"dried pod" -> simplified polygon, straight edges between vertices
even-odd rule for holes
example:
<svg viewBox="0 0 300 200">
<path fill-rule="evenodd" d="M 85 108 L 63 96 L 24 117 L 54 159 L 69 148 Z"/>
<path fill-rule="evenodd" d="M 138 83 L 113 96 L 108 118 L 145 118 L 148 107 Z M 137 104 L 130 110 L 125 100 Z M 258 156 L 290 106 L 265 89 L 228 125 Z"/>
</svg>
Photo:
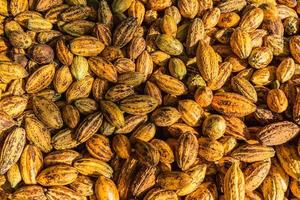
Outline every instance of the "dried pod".
<svg viewBox="0 0 300 200">
<path fill-rule="evenodd" d="M 87 176 L 92 176 L 97 177 L 101 175 L 106 176 L 104 177 L 111 178 L 112 176 L 113 170 L 110 165 L 98 159 L 92 158 L 81 158 L 83 159 L 76 160 L 73 165 L 76 170 L 80 173 Z"/>
<path fill-rule="evenodd" d="M 225 199 L 244 199 L 245 197 L 245 180 L 244 175 L 242 171 L 239 166 L 239 163 L 234 162 L 232 165 L 228 170 L 225 175 L 224 182 L 224 195 Z"/>
<path fill-rule="evenodd" d="M 297 150 L 295 146 L 290 144 L 282 144 L 284 145 L 277 146 L 276 149 L 276 154 L 279 160 L 282 167 L 287 174 L 293 178 L 297 180 L 299 179 L 299 166 L 300 162 L 299 161 L 299 157 L 297 153 Z"/>
<path fill-rule="evenodd" d="M 73 167 L 66 165 L 56 165 L 47 168 L 40 172 L 40 173 L 37 177 L 37 181 L 40 185 L 47 186 L 55 186 L 66 185 L 71 183 L 76 179 L 78 174 L 77 170 Z"/>
<path fill-rule="evenodd" d="M 212 106 L 215 110 L 221 113 L 229 116 L 242 117 L 254 112 L 255 112 L 256 109 L 256 105 L 255 105 L 249 100 L 245 97 L 242 96 L 235 93 L 224 92 L 222 93 L 218 93 L 213 97 Z"/>
<path fill-rule="evenodd" d="M 22 181 L 22 179 L 19 166 L 17 165 L 19 164 L 15 164 L 11 166 L 7 172 L 7 179 L 13 189 L 14 188 Z"/>
<path fill-rule="evenodd" d="M 219 67 L 218 62 L 217 55 L 213 48 L 207 43 L 203 40 L 200 40 L 198 46 L 196 60 L 197 58 L 197 65 L 201 75 L 202 76 L 204 80 L 209 81 L 207 82 L 211 81 L 217 77 L 219 72 Z"/>
<path fill-rule="evenodd" d="M 25 130 L 22 128 L 14 128 L 16 129 L 12 130 L 6 138 L 2 147 L 0 155 L 0 174 L 4 174 L 8 171 L 10 167 L 16 163 L 19 159 L 25 146 L 26 139 L 25 136 Z"/>
<path fill-rule="evenodd" d="M 240 21 L 240 17 L 237 13 L 233 12 L 228 12 L 230 13 L 223 13 L 221 14 L 217 25 L 220 27 L 224 28 L 228 28 L 236 26 Z"/>
<path fill-rule="evenodd" d="M 165 189 L 170 190 L 176 190 L 181 189 L 187 185 L 192 181 L 191 177 L 187 174 L 183 172 L 171 171 L 173 172 L 165 172 L 161 174 L 157 177 L 157 181 L 158 185 Z"/>
<path fill-rule="evenodd" d="M 199 145 L 199 156 L 200 156 L 206 160 L 212 162 L 220 160 L 223 157 L 224 153 L 224 149 L 222 144 L 216 140 L 210 140 L 212 139 L 202 137 L 198 139 Z"/>
<path fill-rule="evenodd" d="M 157 165 L 160 159 L 160 154 L 158 149 L 152 144 L 141 140 L 137 140 L 135 145 L 134 147 L 136 156 L 139 161 L 148 166 L 153 166 Z"/>
<path fill-rule="evenodd" d="M 193 55 L 196 53 L 197 45 L 200 40 L 204 38 L 204 25 L 201 19 L 199 18 L 195 18 L 189 26 L 186 39 L 186 48 L 188 53 L 192 55 Z"/>
<path fill-rule="evenodd" d="M 257 101 L 257 93 L 253 85 L 246 79 L 242 77 L 236 76 L 234 77 L 233 77 L 231 81 L 231 86 L 232 84 L 233 89 L 242 95 L 246 97 L 252 101 L 255 102 Z"/>
<path fill-rule="evenodd" d="M 114 199 L 119 199 L 119 194 L 117 188 L 115 184 L 111 179 L 107 178 L 104 176 L 99 176 L 99 177 L 96 182 L 95 187 L 95 193 L 97 198 L 101 200 L 101 199 L 105 199 L 109 198 Z"/>
<path fill-rule="evenodd" d="M 286 96 L 284 92 L 280 89 L 273 89 L 268 92 L 267 99 L 267 104 L 271 111 L 278 113 L 282 113 L 283 112 L 287 109 L 288 105 L 288 101 Z"/>
<path fill-rule="evenodd" d="M 155 188 L 151 190 L 146 194 L 147 195 L 143 198 L 146 200 L 153 200 L 162 198 L 163 199 L 171 199 L 178 200 L 178 198 L 176 194 L 176 192 L 169 190 L 162 189 L 158 188 Z"/>
<path fill-rule="evenodd" d="M 76 128 L 75 136 L 77 140 L 77 141 L 82 143 L 86 141 L 94 135 L 99 129 L 101 125 L 103 120 L 103 116 L 102 113 L 98 112 L 91 114 L 86 117 L 85 118 L 78 126 L 77 130 Z"/>
<path fill-rule="evenodd" d="M 198 188 L 194 191 L 186 196 L 186 200 L 192 200 L 196 198 L 201 199 L 210 199 L 208 198 L 217 199 L 218 197 L 218 193 L 216 185 L 212 182 L 207 182 L 200 184 Z"/>
<path fill-rule="evenodd" d="M 173 37 L 165 34 L 162 34 L 158 36 L 156 40 L 156 44 L 160 50 L 170 55 L 175 55 L 173 56 L 180 55 L 183 51 L 183 46 L 181 42 Z"/>
<path fill-rule="evenodd" d="M 287 58 L 283 60 L 282 60 L 278 67 L 277 66 L 276 72 L 276 76 L 277 80 L 278 80 L 282 83 L 286 82 L 292 78 L 295 72 L 295 64 L 293 59 L 291 58 Z"/>
<path fill-rule="evenodd" d="M 93 84 L 94 80 L 95 79 L 89 76 L 88 76 L 83 79 L 72 83 L 68 88 L 66 92 L 66 99 L 68 103 L 70 103 L 75 100 L 82 98 L 84 98 L 88 97 L 92 89 Z"/>
<path fill-rule="evenodd" d="M 89 153 L 94 157 L 100 160 L 107 162 L 112 159 L 113 153 L 111 149 L 109 139 L 103 135 L 95 134 L 86 142 L 86 147 Z"/>
<path fill-rule="evenodd" d="M 208 87 L 212 90 L 218 90 L 223 87 L 225 83 L 231 74 L 233 69 L 233 65 L 228 62 L 223 62 L 219 67 L 219 72 L 217 76 L 212 80 L 208 82 Z"/>
<path fill-rule="evenodd" d="M 47 198 L 44 193 L 43 187 L 36 185 L 32 185 L 28 186 L 22 187 L 17 190 L 13 193 L 12 198 L 16 200 L 27 200 L 37 198 L 43 200 L 47 200 Z"/>
<path fill-rule="evenodd" d="M 226 130 L 226 122 L 224 118 L 222 116 L 218 115 L 209 115 L 204 121 L 202 125 L 202 130 L 203 134 L 207 136 L 212 139 L 218 139 L 222 137 Z"/>
<path fill-rule="evenodd" d="M 100 106 L 104 116 L 107 121 L 112 125 L 117 128 L 120 128 L 124 126 L 125 125 L 125 121 L 124 116 L 122 112 L 118 106 L 114 103 L 110 101 L 106 101 L 102 100 L 100 103 Z"/>
<path fill-rule="evenodd" d="M 48 166 L 60 164 L 64 164 L 71 165 L 75 159 L 78 159 L 81 155 L 77 152 L 73 150 L 57 150 L 59 151 L 54 151 L 50 153 L 46 156 L 45 155 L 44 162 L 46 166 Z"/>
<path fill-rule="evenodd" d="M 261 161 L 275 156 L 275 151 L 272 147 L 268 147 L 261 145 L 256 145 L 246 144 L 244 145 L 243 145 L 234 150 L 231 154 L 232 157 L 244 162 L 248 162 L 250 163 L 258 161 Z"/>
<path fill-rule="evenodd" d="M 37 147 L 33 145 L 28 145 L 25 147 L 20 159 L 20 170 L 22 177 L 22 178 L 26 185 L 27 184 L 35 184 L 37 183 L 36 178 L 41 169 L 43 165 L 43 156 L 41 150 Z"/>
<path fill-rule="evenodd" d="M 197 158 L 199 145 L 197 139 L 195 135 L 191 133 L 184 133 L 179 137 L 178 142 L 178 146 L 177 144 L 175 153 L 177 165 L 184 171 L 189 169 L 195 162 Z"/>
<path fill-rule="evenodd" d="M 262 185 L 262 187 L 264 199 L 284 199 L 284 192 L 276 176 L 270 176 L 270 175 L 266 177 Z"/>
<path fill-rule="evenodd" d="M 51 128 L 58 129 L 62 127 L 63 125 L 63 121 L 61 115 L 61 113 L 59 109 L 55 103 L 45 98 L 36 96 L 36 97 L 33 98 L 33 110 L 36 116 L 46 125 Z"/>
<path fill-rule="evenodd" d="M 137 21 L 135 18 L 131 17 L 121 22 L 115 30 L 113 34 L 113 42 L 114 46 L 123 47 L 132 40 L 133 37 L 137 27 Z M 124 3 L 123 0 L 122 3 Z"/>
<path fill-rule="evenodd" d="M 100 78 L 105 79 L 112 82 L 116 82 L 117 80 L 117 72 L 112 63 L 100 57 L 93 57 L 89 59 L 88 58 L 88 63 L 91 70 Z"/>
<path fill-rule="evenodd" d="M 51 137 L 50 133 L 46 127 L 42 122 L 35 118 L 31 117 L 25 117 L 25 128 L 27 135 L 26 135 L 28 140 L 34 144 L 44 152 L 48 152 L 51 151 L 52 148 L 51 143 Z"/>
<path fill-rule="evenodd" d="M 248 59 L 249 64 L 254 68 L 259 69 L 266 67 L 269 65 L 273 58 L 273 54 L 270 48 L 264 47 L 258 47 L 253 49 Z"/>
<path fill-rule="evenodd" d="M 55 89 L 58 93 L 62 93 L 66 91 L 72 83 L 73 81 L 72 75 L 70 70 L 68 66 L 65 65 L 56 70 L 56 73 L 53 80 L 53 84 Z"/>
<path fill-rule="evenodd" d="M 146 46 L 146 42 L 144 38 L 140 37 L 134 37 L 131 41 L 128 48 L 128 54 L 130 59 L 135 59 L 145 50 Z"/>
<path fill-rule="evenodd" d="M 261 24 L 263 22 L 264 16 L 263 10 L 260 8 L 254 8 L 250 10 L 243 15 L 239 24 L 241 28 L 248 31 L 257 29 Z"/>
<path fill-rule="evenodd" d="M 124 99 L 120 102 L 120 109 L 130 114 L 137 115 L 143 115 L 152 112 L 158 105 L 157 100 L 147 95 L 132 95 Z"/>
<path fill-rule="evenodd" d="M 157 109 L 152 113 L 152 119 L 155 125 L 163 127 L 169 126 L 175 123 L 180 119 L 181 115 L 179 111 L 176 108 L 172 107 L 161 107 Z"/>
<path fill-rule="evenodd" d="M 141 196 L 150 189 L 156 184 L 156 179 L 158 171 L 156 167 L 142 167 L 141 171 L 138 172 L 136 176 L 137 177 L 134 177 L 131 187 L 131 191 L 133 196 L 137 196 L 137 197 Z"/>
<path fill-rule="evenodd" d="M 187 0 L 179 0 L 178 3 L 178 8 L 180 12 L 183 17 L 192 19 L 197 15 L 199 8 L 199 2 L 196 0 L 189 1 Z"/>
<path fill-rule="evenodd" d="M 48 199 L 59 198 L 61 199 L 64 198 L 83 199 L 81 195 L 77 193 L 73 190 L 65 186 L 55 186 L 48 188 L 46 192 L 45 193 Z"/>
<path fill-rule="evenodd" d="M 153 78 L 154 78 L 156 83 L 161 90 L 169 94 L 174 95 L 182 95 L 186 93 L 187 91 L 187 89 L 183 82 L 171 76 L 164 74 L 160 73 L 156 73 Z"/>
<path fill-rule="evenodd" d="M 132 133 L 131 138 L 133 140 L 137 139 L 142 140 L 147 142 L 151 140 L 155 135 L 156 131 L 156 126 L 152 123 L 146 123 L 141 125 Z"/>
<path fill-rule="evenodd" d="M 239 28 L 232 33 L 230 40 L 230 45 L 232 49 L 232 50 L 236 55 L 242 59 L 244 59 L 248 58 L 252 50 L 251 39 L 250 35 L 245 31 Z"/>
<path fill-rule="evenodd" d="M 201 125 L 203 118 L 203 110 L 195 101 L 186 99 L 188 100 L 183 100 L 179 101 L 178 106 L 178 110 L 181 114 L 181 119 L 186 123 L 191 126 L 196 127 Z"/>
<path fill-rule="evenodd" d="M 82 175 L 78 175 L 77 179 L 72 183 L 70 184 L 70 188 L 75 191 L 78 195 L 85 196 L 90 196 L 94 194 L 94 190 L 93 189 L 94 183 L 90 177 Z"/>
<path fill-rule="evenodd" d="M 210 9 L 204 12 L 202 19 L 204 24 L 205 29 L 211 29 L 217 25 L 220 19 L 221 12 L 219 8 L 213 8 L 211 9 Z"/>
<path fill-rule="evenodd" d="M 126 159 L 130 157 L 131 151 L 131 145 L 129 140 L 125 135 L 119 134 L 115 136 L 114 137 L 112 141 L 112 146 L 118 157 L 123 158 L 121 159 Z"/>
<path fill-rule="evenodd" d="M 299 129 L 297 125 L 291 122 L 285 121 L 281 122 L 279 122 L 270 124 L 262 128 L 259 132 L 257 136 L 260 141 L 264 145 L 270 146 L 283 144 L 294 138 L 298 133 Z"/>
<path fill-rule="evenodd" d="M 173 163 L 174 161 L 174 155 L 172 150 L 170 146 L 165 141 L 158 139 L 153 139 L 150 143 L 156 147 L 159 151 L 160 155 L 160 162 L 164 163 L 165 164 Z"/>
<path fill-rule="evenodd" d="M 101 53 L 104 48 L 104 44 L 96 38 L 95 37 L 87 36 L 83 36 L 73 39 L 70 43 L 70 50 L 73 54 L 81 56 L 96 56 Z M 85 48 L 82 48 L 83 47 Z"/>
</svg>

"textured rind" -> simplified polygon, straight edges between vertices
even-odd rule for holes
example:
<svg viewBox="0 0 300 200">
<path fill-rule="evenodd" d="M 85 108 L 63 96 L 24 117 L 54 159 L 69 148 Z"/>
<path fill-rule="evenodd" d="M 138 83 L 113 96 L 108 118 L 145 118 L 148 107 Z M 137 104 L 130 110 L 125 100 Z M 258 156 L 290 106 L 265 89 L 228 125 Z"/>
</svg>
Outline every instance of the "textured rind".
<svg viewBox="0 0 300 200">
<path fill-rule="evenodd" d="M 197 158 L 199 145 L 197 139 L 195 135 L 191 133 L 185 133 L 181 135 L 178 140 L 178 143 L 175 155 L 176 157 L 177 165 L 184 171 L 188 169 L 193 165 Z"/>
<path fill-rule="evenodd" d="M 120 170 L 118 178 L 116 182 L 119 193 L 120 199 L 127 199 L 130 194 L 130 186 L 129 186 L 132 182 L 136 174 L 136 172 L 138 161 L 132 158 L 128 158 L 130 159 L 127 159 Z"/>
<path fill-rule="evenodd" d="M 185 172 L 192 178 L 192 181 L 187 185 L 181 189 L 176 191 L 177 195 L 180 196 L 184 196 L 190 194 L 195 191 L 199 188 L 200 184 L 204 181 L 206 173 L 207 167 L 207 165 L 205 164 L 198 164 L 200 165 L 196 165 Z"/>
<path fill-rule="evenodd" d="M 78 142 L 82 143 L 86 141 L 94 135 L 100 128 L 102 124 L 103 118 L 103 117 L 102 113 L 98 112 L 97 113 L 91 114 L 86 117 L 79 125 L 77 129 L 76 128 L 75 136 Z"/>
<path fill-rule="evenodd" d="M 48 190 L 45 193 L 46 197 L 50 200 L 66 199 L 79 200 L 86 200 L 86 197 L 80 195 L 73 190 L 65 186 L 54 186 L 46 189 Z"/>
<path fill-rule="evenodd" d="M 105 99 L 115 102 L 123 99 L 135 93 L 133 87 L 123 84 L 119 84 L 117 85 L 112 87 L 107 91 L 105 95 Z"/>
<path fill-rule="evenodd" d="M 131 41 L 137 28 L 138 24 L 136 19 L 132 17 L 129 17 L 129 18 L 121 22 L 115 30 L 113 36 L 113 42 L 114 46 L 117 46 L 121 48 L 123 47 Z"/>
<path fill-rule="evenodd" d="M 251 39 L 249 33 L 241 29 L 236 29 L 231 36 L 230 41 L 230 45 L 232 49 L 232 50 L 236 55 L 242 59 L 244 59 L 248 58 L 252 50 Z"/>
<path fill-rule="evenodd" d="M 119 193 L 115 184 L 112 180 L 103 176 L 99 176 L 99 177 L 95 184 L 95 193 L 98 199 L 114 199 L 118 200 L 119 198 Z"/>
<path fill-rule="evenodd" d="M 102 135 L 96 134 L 95 133 L 86 143 L 86 147 L 88 151 L 92 156 L 96 158 L 104 161 L 107 162 L 112 158 L 113 154 L 113 153 L 110 147 L 110 143 L 108 138 Z"/>
<path fill-rule="evenodd" d="M 24 149 L 20 159 L 20 170 L 22 177 L 23 180 L 25 184 L 36 184 L 36 178 L 43 165 L 43 156 L 41 150 L 37 147 L 33 145 L 27 145 Z"/>
<path fill-rule="evenodd" d="M 37 119 L 35 118 L 30 117 L 26 117 L 25 120 L 25 129 L 27 134 L 26 136 L 28 140 L 38 147 L 44 152 L 46 153 L 52 150 L 51 142 L 51 137 L 50 133 L 43 123 Z"/>
<path fill-rule="evenodd" d="M 169 94 L 178 96 L 181 95 L 185 94 L 187 92 L 187 88 L 184 84 L 184 83 L 177 79 L 174 78 L 174 77 L 164 74 L 158 73 L 153 75 L 156 83 L 161 90 Z"/>
<path fill-rule="evenodd" d="M 74 162 L 73 166 L 78 172 L 84 175 L 98 177 L 96 176 L 102 175 L 108 178 L 111 178 L 113 174 L 113 169 L 105 162 L 98 159 L 92 158 L 83 158 Z"/>
<path fill-rule="evenodd" d="M 137 158 L 139 161 L 148 166 L 155 166 L 159 163 L 160 159 L 160 153 L 158 149 L 152 144 L 141 140 L 137 140 L 135 145 L 134 147 Z"/>
<path fill-rule="evenodd" d="M 67 185 L 71 183 L 77 178 L 78 174 L 76 168 L 66 165 L 54 165 L 56 166 L 51 166 L 42 170 L 40 174 L 37 177 L 37 181 L 40 185 L 45 186 L 60 186 Z"/>
<path fill-rule="evenodd" d="M 186 43 L 186 48 L 188 53 L 193 55 L 194 54 L 196 53 L 197 46 L 199 41 L 204 38 L 205 28 L 204 30 L 204 25 L 201 19 L 199 18 L 195 18 L 192 22 L 190 26 L 189 27 L 187 34 Z"/>
<path fill-rule="evenodd" d="M 100 106 L 102 110 L 104 116 L 107 121 L 112 125 L 117 128 L 120 128 L 124 126 L 125 124 L 125 119 L 123 113 L 118 106 L 114 103 L 110 101 L 106 101 L 102 100 L 101 102 L 100 100 Z"/>
<path fill-rule="evenodd" d="M 144 198 L 144 200 L 150 200 L 163 199 L 167 199 L 178 200 L 178 197 L 174 191 L 173 191 L 157 188 L 150 190 L 146 195 Z"/>
<path fill-rule="evenodd" d="M 0 155 L 0 174 L 5 174 L 13 164 L 15 164 L 19 159 L 25 146 L 26 138 L 26 134 L 24 129 L 22 128 L 15 128 L 6 138 L 2 147 Z"/>
<path fill-rule="evenodd" d="M 135 178 L 133 180 L 131 187 L 131 191 L 133 196 L 137 196 L 138 197 L 142 195 L 146 192 L 156 184 L 156 177 L 158 173 L 158 171 L 156 167 L 143 167 L 137 174 Z"/>
<path fill-rule="evenodd" d="M 132 95 L 124 99 L 120 102 L 120 109 L 130 114 L 137 115 L 144 115 L 149 113 L 153 111 L 158 105 L 157 100 L 150 96 L 146 95 Z"/>
<path fill-rule="evenodd" d="M 144 123 L 148 120 L 148 116 L 146 115 L 129 115 L 125 117 L 125 125 L 122 127 L 115 130 L 115 133 L 127 134 L 132 132 L 134 130 L 140 125 Z"/>
<path fill-rule="evenodd" d="M 198 188 L 194 191 L 186 196 L 185 200 L 204 199 L 202 200 L 211 199 L 217 199 L 218 197 L 217 189 L 216 185 L 212 182 L 207 182 L 200 184 Z"/>
<path fill-rule="evenodd" d="M 181 119 L 187 124 L 193 127 L 201 126 L 199 125 L 202 123 L 204 112 L 200 105 L 195 102 L 195 101 L 186 99 L 188 100 L 182 100 L 178 102 L 178 110 L 181 114 Z"/>
<path fill-rule="evenodd" d="M 173 163 L 174 161 L 174 154 L 170 146 L 165 141 L 158 139 L 153 139 L 152 141 L 151 139 L 151 144 L 155 146 L 159 151 L 160 155 L 160 162 L 168 164 L 169 163 Z"/>
<path fill-rule="evenodd" d="M 169 190 L 176 190 L 181 189 L 186 186 L 192 181 L 191 177 L 187 174 L 183 172 L 177 171 L 173 171 L 171 172 L 165 172 L 158 175 L 157 180 L 157 184 L 163 188 Z"/>
<path fill-rule="evenodd" d="M 33 110 L 35 114 L 38 118 L 40 120 L 47 126 L 51 128 L 58 129 L 62 127 L 63 125 L 63 121 L 61 115 L 61 113 L 59 109 L 55 103 L 45 98 L 41 97 L 34 97 L 33 100 Z"/>
<path fill-rule="evenodd" d="M 257 93 L 254 87 L 247 79 L 240 77 L 236 76 L 231 79 L 232 81 L 232 85 L 235 90 L 239 93 L 247 98 L 253 102 L 257 102 Z"/>
<path fill-rule="evenodd" d="M 161 107 L 157 109 L 153 112 L 151 117 L 154 123 L 158 126 L 164 127 L 169 126 L 175 123 L 180 119 L 181 115 L 179 111 L 175 108 L 173 107 L 169 107 L 165 106 L 167 107 Z"/>
<path fill-rule="evenodd" d="M 101 42 L 96 38 L 89 36 L 83 36 L 76 38 L 70 42 L 70 50 L 73 54 L 81 56 L 96 56 L 101 53 L 104 48 L 104 44 Z M 81 47 L 85 46 L 84 47 L 84 48 Z"/>
<path fill-rule="evenodd" d="M 100 57 L 93 57 L 88 59 L 89 66 L 92 71 L 100 78 L 102 78 L 112 82 L 116 82 L 117 80 L 117 72 L 114 66 L 108 61 Z"/>
<path fill-rule="evenodd" d="M 273 200 L 284 199 L 284 192 L 276 176 L 275 176 L 270 175 L 266 177 L 263 183 L 261 189 L 262 187 L 262 191 L 264 198 L 264 199 L 269 200 Z"/>
<path fill-rule="evenodd" d="M 224 148 L 222 144 L 216 140 L 212 140 L 208 138 L 206 138 L 202 137 L 198 139 L 199 146 L 199 150 L 198 152 L 199 156 L 208 161 L 213 162 L 220 160 L 223 157 L 224 153 Z"/>
<path fill-rule="evenodd" d="M 278 122 L 270 124 L 264 127 L 259 131 L 257 136 L 260 141 L 263 145 L 272 146 L 283 144 L 294 138 L 299 132 L 299 128 L 298 125 L 288 121 L 284 121 L 282 122 Z"/>
<path fill-rule="evenodd" d="M 28 98 L 27 98 L 23 96 L 7 96 L 9 97 L 2 98 L 0 101 L 0 109 L 12 117 L 16 117 L 22 114 L 25 110 L 28 104 Z M 1 116 L 2 120 L 6 118 Z M 1 127 L 0 129 L 1 131 Z"/>
<path fill-rule="evenodd" d="M 72 165 L 73 161 L 81 156 L 80 153 L 77 152 L 73 150 L 57 150 L 59 151 L 54 151 L 50 153 L 44 157 L 44 162 L 45 166 L 55 165 L 60 164 L 65 164 Z"/>
<path fill-rule="evenodd" d="M 269 159 L 266 160 L 257 162 L 255 162 L 250 165 L 244 170 L 245 180 L 245 187 L 246 191 L 253 191 L 259 187 L 268 174 L 271 166 L 271 160 Z"/>
<path fill-rule="evenodd" d="M 245 97 L 235 93 L 225 92 L 221 92 L 223 93 L 218 93 L 214 95 L 212 103 L 212 108 L 221 113 L 225 115 L 237 117 L 243 117 L 252 113 L 256 111 L 256 105 L 254 104 L 249 100 Z"/>
<path fill-rule="evenodd" d="M 31 186 L 27 186 L 19 188 L 16 192 L 14 192 L 13 196 L 12 196 L 14 200 L 29 200 L 36 199 L 43 200 L 47 200 L 47 198 L 44 193 L 43 187 L 37 185 L 33 185 Z"/>
<path fill-rule="evenodd" d="M 217 54 L 211 46 L 203 40 L 200 40 L 198 46 L 196 56 L 197 65 L 201 75 L 205 81 L 209 82 L 213 80 L 218 76 L 219 70 L 219 66 L 217 56 Z"/>
<path fill-rule="evenodd" d="M 239 163 L 233 163 L 231 167 L 228 170 L 225 175 L 224 182 L 224 194 L 225 200 L 229 200 L 234 199 L 244 200 L 245 198 L 245 182 L 244 175 L 239 166 Z"/>
<path fill-rule="evenodd" d="M 287 174 L 295 179 L 299 181 L 300 179 L 300 159 L 297 153 L 297 150 L 295 146 L 290 144 L 285 144 L 277 146 L 276 147 L 276 154 L 279 160 L 282 167 Z"/>
<path fill-rule="evenodd" d="M 256 145 L 246 144 L 239 147 L 232 152 L 231 155 L 234 158 L 244 162 L 250 163 L 258 161 L 262 161 L 262 160 L 270 158 L 275 156 L 275 150 L 271 147 L 264 146 L 260 145 Z"/>
<path fill-rule="evenodd" d="M 66 99 L 68 103 L 69 103 L 78 99 L 88 97 L 92 89 L 93 81 L 94 83 L 94 78 L 88 76 L 83 79 L 72 83 L 66 92 Z"/>
</svg>

